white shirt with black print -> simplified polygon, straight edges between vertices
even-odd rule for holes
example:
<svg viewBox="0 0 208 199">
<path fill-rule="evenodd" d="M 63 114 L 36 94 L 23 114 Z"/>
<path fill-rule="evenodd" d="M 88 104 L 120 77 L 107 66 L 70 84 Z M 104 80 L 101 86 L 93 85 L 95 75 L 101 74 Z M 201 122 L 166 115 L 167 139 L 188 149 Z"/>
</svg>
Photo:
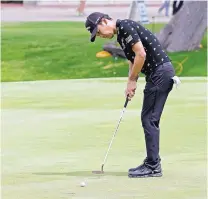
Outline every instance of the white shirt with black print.
<svg viewBox="0 0 208 199">
<path fill-rule="evenodd" d="M 169 58 L 163 49 L 160 43 L 153 33 L 151 32 L 140 24 L 134 21 L 126 19 L 127 20 L 117 20 L 116 24 L 117 30 L 117 40 L 123 50 L 125 54 L 127 59 L 134 63 L 135 54 L 133 50 L 132 51 L 132 46 L 138 42 L 141 41 L 144 47 L 146 54 L 146 59 L 143 67 L 141 71 L 143 74 L 148 75 L 159 65 L 163 63 L 170 62 Z"/>
</svg>

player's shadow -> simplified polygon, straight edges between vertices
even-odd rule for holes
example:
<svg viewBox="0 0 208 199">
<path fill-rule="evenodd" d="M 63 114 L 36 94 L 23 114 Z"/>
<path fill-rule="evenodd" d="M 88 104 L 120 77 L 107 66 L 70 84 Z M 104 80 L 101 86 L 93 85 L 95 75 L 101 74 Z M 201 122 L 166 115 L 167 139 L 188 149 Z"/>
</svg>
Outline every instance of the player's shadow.
<svg viewBox="0 0 208 199">
<path fill-rule="evenodd" d="M 116 172 L 104 171 L 104 173 L 100 174 L 96 174 L 91 172 L 93 171 L 75 171 L 71 172 L 39 172 L 33 173 L 34 175 L 53 176 L 53 175 L 56 176 L 62 175 L 67 176 L 74 176 L 78 177 L 77 176 L 85 177 L 102 176 L 126 176 L 129 174 L 126 172 Z"/>
</svg>

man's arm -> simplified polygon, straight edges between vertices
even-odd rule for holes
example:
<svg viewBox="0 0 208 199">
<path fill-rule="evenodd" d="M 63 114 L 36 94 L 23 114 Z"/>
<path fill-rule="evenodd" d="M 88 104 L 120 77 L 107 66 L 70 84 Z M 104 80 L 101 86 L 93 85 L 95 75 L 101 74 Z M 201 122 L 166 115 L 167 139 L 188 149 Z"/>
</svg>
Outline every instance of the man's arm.
<svg viewBox="0 0 208 199">
<path fill-rule="evenodd" d="M 139 73 L 140 73 L 146 58 L 146 54 L 139 36 L 137 30 L 135 30 L 139 27 L 134 27 L 129 24 L 131 23 L 123 23 L 121 26 L 121 33 L 123 36 L 128 46 L 131 47 L 135 54 L 133 66 L 132 64 L 131 69 L 129 76 L 127 84 L 126 93 L 126 97 L 127 95 L 130 101 L 135 94 L 135 93 L 137 86 L 137 81 Z"/>
<path fill-rule="evenodd" d="M 133 63 L 131 61 L 127 61 L 129 62 L 129 68 L 128 77 L 129 79 L 132 71 L 133 65 Z M 137 79 L 138 81 L 139 76 L 138 74 Z"/>
<path fill-rule="evenodd" d="M 130 61 L 128 61 L 129 65 L 129 71 L 128 76 L 130 77 L 133 66 L 132 62 Z"/>
<path fill-rule="evenodd" d="M 137 27 L 134 27 L 132 26 L 128 23 L 123 23 L 122 26 L 121 32 L 128 46 L 131 47 L 135 54 L 134 63 L 131 69 L 131 72 L 129 76 L 129 80 L 132 81 L 137 81 L 139 73 L 140 73 L 146 58 L 146 53 L 137 31 Z"/>
<path fill-rule="evenodd" d="M 133 81 L 137 81 L 139 73 L 140 73 L 145 61 L 146 57 L 146 53 L 143 46 L 141 41 L 138 42 L 132 46 L 132 50 L 134 51 L 135 55 L 134 63 L 131 69 L 130 75 L 129 76 L 129 80 Z"/>
</svg>

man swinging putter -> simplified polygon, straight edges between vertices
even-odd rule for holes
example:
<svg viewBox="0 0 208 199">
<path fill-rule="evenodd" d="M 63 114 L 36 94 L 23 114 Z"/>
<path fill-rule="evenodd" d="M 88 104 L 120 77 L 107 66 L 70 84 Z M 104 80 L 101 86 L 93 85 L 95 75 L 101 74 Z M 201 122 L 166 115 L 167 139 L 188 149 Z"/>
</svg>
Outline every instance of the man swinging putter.
<svg viewBox="0 0 208 199">
<path fill-rule="evenodd" d="M 130 168 L 128 174 L 129 177 L 158 177 L 162 176 L 161 161 L 159 154 L 159 136 L 160 132 L 159 125 L 161 115 L 169 93 L 172 89 L 174 83 L 173 78 L 176 74 L 169 58 L 163 49 L 160 43 L 154 34 L 140 24 L 134 21 L 126 19 L 124 20 L 114 20 L 106 14 L 95 12 L 87 17 L 85 24 L 86 28 L 91 34 L 91 42 L 95 41 L 96 36 L 104 38 L 113 38 L 114 35 L 117 35 L 117 40 L 129 61 L 129 74 L 125 93 L 129 98 L 130 101 L 135 94 L 139 72 L 145 74 L 146 83 L 144 91 L 143 105 L 142 109 L 141 118 L 145 136 L 147 155 L 142 164 L 135 168 Z"/>
</svg>

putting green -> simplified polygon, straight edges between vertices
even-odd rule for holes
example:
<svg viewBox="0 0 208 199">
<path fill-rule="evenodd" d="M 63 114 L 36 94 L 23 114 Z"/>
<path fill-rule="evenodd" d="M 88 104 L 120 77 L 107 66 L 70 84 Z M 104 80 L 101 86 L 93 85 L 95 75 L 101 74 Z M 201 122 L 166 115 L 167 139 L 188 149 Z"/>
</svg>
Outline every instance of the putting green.
<svg viewBox="0 0 208 199">
<path fill-rule="evenodd" d="M 184 80 L 179 89 L 173 89 L 167 102 L 161 121 L 161 152 L 164 174 L 163 178 L 131 179 L 127 178 L 127 170 L 131 167 L 135 166 L 142 162 L 145 156 L 145 148 L 144 137 L 140 119 L 140 111 L 143 97 L 142 92 L 144 85 L 144 80 L 140 80 L 135 98 L 130 102 L 104 168 L 106 172 L 104 175 L 95 175 L 90 171 L 99 169 L 113 132 L 125 99 L 123 93 L 126 83 L 124 79 L 112 79 L 72 80 L 2 83 L 2 185 L 3 199 L 43 199 L 47 198 L 54 199 L 61 198 L 86 199 L 129 199 L 136 198 L 148 199 L 152 198 L 157 199 L 206 199 L 206 87 L 205 80 Z M 86 182 L 86 187 L 79 187 L 82 181 Z"/>
</svg>

